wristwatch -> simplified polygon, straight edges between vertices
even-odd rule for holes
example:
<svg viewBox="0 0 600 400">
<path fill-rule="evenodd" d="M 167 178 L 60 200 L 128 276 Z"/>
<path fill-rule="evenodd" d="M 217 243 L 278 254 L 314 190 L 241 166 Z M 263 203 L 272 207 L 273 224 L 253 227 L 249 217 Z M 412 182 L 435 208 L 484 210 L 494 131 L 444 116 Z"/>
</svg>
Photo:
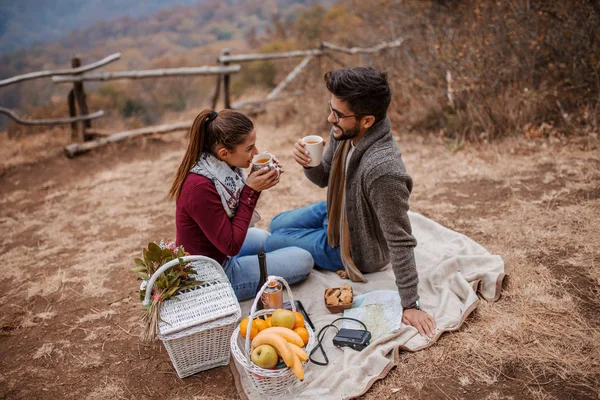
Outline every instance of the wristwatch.
<svg viewBox="0 0 600 400">
<path fill-rule="evenodd" d="M 417 300 L 410 306 L 405 308 L 408 309 L 412 309 L 421 310 L 419 300 Z"/>
</svg>

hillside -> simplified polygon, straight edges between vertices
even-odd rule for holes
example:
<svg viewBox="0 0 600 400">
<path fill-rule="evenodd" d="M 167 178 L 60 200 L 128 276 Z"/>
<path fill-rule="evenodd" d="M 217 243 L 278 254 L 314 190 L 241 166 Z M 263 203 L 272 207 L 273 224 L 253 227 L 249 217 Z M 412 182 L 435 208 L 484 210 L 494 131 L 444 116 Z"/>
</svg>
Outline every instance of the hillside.
<svg viewBox="0 0 600 400">
<path fill-rule="evenodd" d="M 4 54 L 29 47 L 37 43 L 47 43 L 60 39 L 75 29 L 85 28 L 102 21 L 109 21 L 124 16 L 135 18 L 154 13 L 161 9 L 167 9 L 175 6 L 199 3 L 204 0 L 147 0 L 142 3 L 131 0 L 57 0 L 41 3 L 36 0 L 22 0 L 15 2 L 0 2 L 0 54 Z"/>
<path fill-rule="evenodd" d="M 122 57 L 119 62 L 111 65 L 103 70 L 121 70 L 214 64 L 220 47 L 246 48 L 246 40 L 267 34 L 274 22 L 291 20 L 304 9 L 315 3 L 328 4 L 328 0 L 319 1 L 311 0 L 224 0 L 206 0 L 193 5 L 168 7 L 150 15 L 135 17 L 130 15 L 89 25 L 81 23 L 79 28 L 59 40 L 49 43 L 36 45 L 27 50 L 21 50 L 0 56 L 0 79 L 33 71 L 69 67 L 72 54 L 80 54 L 84 63 L 95 61 L 115 52 L 122 52 Z M 39 80 L 6 87 L 0 89 L 0 105 L 23 112 L 46 105 L 51 96 L 64 97 L 67 89 L 63 86 L 55 86 L 48 80 Z M 20 22 L 11 20 L 5 28 L 0 40 L 8 39 L 12 35 L 10 27 Z M 79 13 L 94 13 L 93 4 L 101 4 L 96 2 L 89 2 Z M 124 11 L 134 4 L 125 3 Z M 102 11 L 98 18 L 109 15 Z M 22 22 L 22 28 L 26 30 L 27 23 Z M 7 123 L 6 119 L 2 116 L 0 122 Z M 35 21 L 37 13 L 32 12 Z"/>
</svg>

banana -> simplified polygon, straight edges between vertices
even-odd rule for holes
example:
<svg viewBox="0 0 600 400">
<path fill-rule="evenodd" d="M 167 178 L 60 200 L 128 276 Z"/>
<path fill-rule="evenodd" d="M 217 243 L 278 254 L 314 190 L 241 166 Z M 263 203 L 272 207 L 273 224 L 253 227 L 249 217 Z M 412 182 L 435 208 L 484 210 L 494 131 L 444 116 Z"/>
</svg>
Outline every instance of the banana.
<svg viewBox="0 0 600 400">
<path fill-rule="evenodd" d="M 294 352 L 290 348 L 290 347 L 283 337 L 275 333 L 271 332 L 267 332 L 267 328 L 258 334 L 252 341 L 252 349 L 253 349 L 260 345 L 264 344 L 268 344 L 274 347 L 277 352 L 282 358 L 287 366 L 291 368 L 294 363 Z"/>
<path fill-rule="evenodd" d="M 308 361 L 308 355 L 303 349 L 292 343 L 288 343 L 288 345 L 293 352 L 297 355 L 301 362 L 302 361 Z"/>
<path fill-rule="evenodd" d="M 284 338 L 288 342 L 296 345 L 299 347 L 303 347 L 304 343 L 301 337 L 297 333 L 292 330 L 288 328 L 282 327 L 271 327 L 263 330 L 259 333 L 267 332 L 271 332 L 279 335 Z"/>
<path fill-rule="evenodd" d="M 298 380 L 303 381 L 304 377 L 304 369 L 298 356 L 296 353 L 293 353 L 294 362 L 292 366 L 290 367 L 293 373 L 297 378 Z"/>
</svg>

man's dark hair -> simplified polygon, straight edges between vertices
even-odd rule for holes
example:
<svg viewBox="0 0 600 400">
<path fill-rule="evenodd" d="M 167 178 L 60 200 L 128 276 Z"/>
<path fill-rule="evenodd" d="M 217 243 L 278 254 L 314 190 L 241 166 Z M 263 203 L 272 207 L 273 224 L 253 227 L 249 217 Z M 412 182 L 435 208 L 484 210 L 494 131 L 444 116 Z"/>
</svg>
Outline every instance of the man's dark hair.
<svg viewBox="0 0 600 400">
<path fill-rule="evenodd" d="M 336 97 L 348 103 L 349 107 L 353 113 L 364 115 L 373 115 L 378 122 L 385 117 L 391 101 L 391 90 L 387 80 L 387 73 L 382 72 L 372 67 L 356 67 L 354 68 L 346 68 L 327 72 L 324 77 L 327 89 Z"/>
</svg>

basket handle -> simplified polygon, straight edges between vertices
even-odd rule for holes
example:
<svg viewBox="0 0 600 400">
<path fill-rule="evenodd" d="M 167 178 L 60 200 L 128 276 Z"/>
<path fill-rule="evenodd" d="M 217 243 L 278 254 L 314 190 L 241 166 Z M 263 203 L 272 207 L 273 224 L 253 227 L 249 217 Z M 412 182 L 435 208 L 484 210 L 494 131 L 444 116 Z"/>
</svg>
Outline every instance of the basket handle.
<svg viewBox="0 0 600 400">
<path fill-rule="evenodd" d="M 277 276 L 269 276 L 265 283 L 258 292 L 255 298 L 250 312 L 248 326 L 247 326 L 245 342 L 245 355 L 248 361 L 250 361 L 250 334 L 254 317 L 259 299 L 264 291 L 268 286 L 270 282 L 275 281 L 280 281 L 284 285 L 287 290 L 288 295 L 291 306 L 294 313 L 296 310 L 295 304 L 292 292 L 287 282 L 284 278 Z"/>
<path fill-rule="evenodd" d="M 152 276 L 148 281 L 146 288 L 146 292 L 145 297 L 143 303 L 144 306 L 148 306 L 151 302 L 152 290 L 155 282 L 162 273 L 168 269 L 174 266 L 179 265 L 179 258 L 176 258 L 164 264 L 158 269 L 155 272 Z M 211 258 L 205 256 L 195 255 L 187 256 L 180 257 L 184 261 L 207 261 L 211 263 L 216 263 L 216 261 Z"/>
</svg>

